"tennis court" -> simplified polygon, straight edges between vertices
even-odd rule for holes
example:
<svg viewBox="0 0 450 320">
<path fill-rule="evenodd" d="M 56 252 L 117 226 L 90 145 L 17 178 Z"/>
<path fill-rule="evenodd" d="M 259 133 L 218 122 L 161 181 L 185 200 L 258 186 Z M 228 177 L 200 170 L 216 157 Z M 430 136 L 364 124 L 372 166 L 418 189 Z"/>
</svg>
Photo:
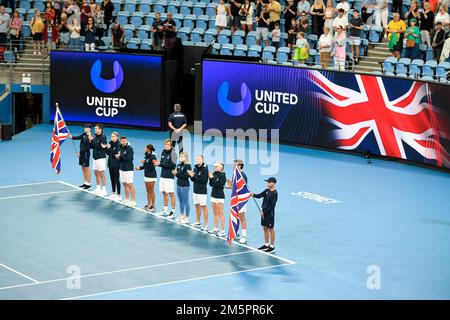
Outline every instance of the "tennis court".
<svg viewBox="0 0 450 320">
<path fill-rule="evenodd" d="M 259 270 L 286 267 L 294 262 L 258 251 L 250 247 L 236 244 L 230 247 L 221 239 L 186 225 L 182 225 L 148 213 L 141 209 L 127 207 L 94 195 L 61 181 L 55 181 L 12 186 L 0 187 L 0 203 L 2 210 L 0 217 L 0 299 L 67 299 L 93 297 L 107 293 L 121 292 L 139 288 L 160 286 Z"/>
</svg>

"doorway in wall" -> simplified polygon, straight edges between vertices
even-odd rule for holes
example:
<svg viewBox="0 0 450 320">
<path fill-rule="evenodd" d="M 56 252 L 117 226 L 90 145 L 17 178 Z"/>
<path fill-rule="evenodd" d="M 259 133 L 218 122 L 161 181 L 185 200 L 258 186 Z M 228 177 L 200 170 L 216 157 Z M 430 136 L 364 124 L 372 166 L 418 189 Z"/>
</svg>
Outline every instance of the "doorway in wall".
<svg viewBox="0 0 450 320">
<path fill-rule="evenodd" d="M 13 108 L 14 116 L 13 133 L 17 134 L 30 128 L 42 122 L 42 94 L 22 93 L 14 93 L 13 100 Z"/>
</svg>

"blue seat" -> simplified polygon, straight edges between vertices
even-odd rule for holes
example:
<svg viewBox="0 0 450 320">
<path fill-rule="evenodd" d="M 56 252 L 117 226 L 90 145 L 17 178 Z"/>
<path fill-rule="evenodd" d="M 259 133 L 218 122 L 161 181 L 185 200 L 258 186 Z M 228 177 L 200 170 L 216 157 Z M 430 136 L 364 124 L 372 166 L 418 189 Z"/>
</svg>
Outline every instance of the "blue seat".
<svg viewBox="0 0 450 320">
<path fill-rule="evenodd" d="M 246 43 L 249 47 L 253 45 L 256 45 L 256 33 L 255 31 L 251 31 L 247 33 L 246 42 Z"/>
<path fill-rule="evenodd" d="M 173 14 L 173 21 L 175 22 L 177 27 L 179 28 L 182 24 L 182 22 L 184 18 L 185 17 L 181 14 L 175 13 L 177 14 Z"/>
<path fill-rule="evenodd" d="M 230 44 L 226 43 L 228 44 L 223 44 L 220 50 L 220 54 L 223 55 L 232 55 L 234 48 L 235 47 L 231 44 Z"/>
<path fill-rule="evenodd" d="M 188 41 L 191 33 L 191 28 L 187 27 L 183 27 L 179 29 L 178 30 L 178 37 L 183 41 Z"/>
<path fill-rule="evenodd" d="M 244 43 L 245 31 L 240 30 L 236 30 L 232 35 L 232 44 L 236 45 Z"/>
<path fill-rule="evenodd" d="M 398 76 L 407 74 L 409 70 L 409 66 L 411 63 L 411 59 L 407 58 L 402 58 L 397 62 L 396 69 L 396 73 Z"/>
<path fill-rule="evenodd" d="M 205 15 L 201 15 L 199 16 L 198 16 L 196 21 L 196 25 L 198 28 L 207 29 L 208 29 L 209 16 Z"/>
<path fill-rule="evenodd" d="M 130 12 L 134 12 L 136 9 L 136 0 L 127 0 L 125 1 L 124 10 Z"/>
<path fill-rule="evenodd" d="M 215 17 L 215 9 L 217 5 L 218 4 L 213 3 L 209 3 L 207 6 L 206 11 L 206 15 L 208 15 L 210 17 Z"/>
<path fill-rule="evenodd" d="M 239 44 L 235 46 L 234 51 L 234 55 L 237 56 L 247 56 L 248 46 L 244 44 Z"/>
<path fill-rule="evenodd" d="M 182 41 L 183 46 L 194 46 L 194 43 L 190 41 Z"/>
<path fill-rule="evenodd" d="M 29 10 L 31 7 L 31 1 L 27 0 L 20 0 L 19 5 L 19 7 L 25 9 L 25 10 Z"/>
<path fill-rule="evenodd" d="M 165 0 L 158 0 L 154 8 L 154 11 L 160 13 L 164 13 L 166 11 L 167 3 Z"/>
<path fill-rule="evenodd" d="M 5 51 L 3 54 L 4 60 L 9 63 L 11 63 L 15 62 L 15 56 L 13 51 Z"/>
<path fill-rule="evenodd" d="M 188 28 L 193 29 L 194 27 L 194 23 L 196 19 L 196 16 L 192 14 L 187 14 L 189 15 L 184 15 L 183 26 Z"/>
<path fill-rule="evenodd" d="M 409 73 L 411 78 L 421 77 L 420 76 L 422 72 L 422 69 L 424 62 L 422 59 L 414 59 L 411 63 L 409 69 Z"/>
<path fill-rule="evenodd" d="M 369 41 L 372 42 L 379 43 L 381 40 L 381 35 L 383 31 L 383 28 L 375 26 L 373 26 L 370 28 L 369 35 Z"/>
<path fill-rule="evenodd" d="M 111 1 L 114 6 L 113 12 L 114 16 L 116 16 L 120 10 L 121 5 L 122 1 L 123 0 L 113 0 Z"/>
<path fill-rule="evenodd" d="M 290 48 L 286 47 L 280 47 L 277 52 L 276 57 L 278 63 L 283 63 L 288 61 L 289 60 Z"/>
<path fill-rule="evenodd" d="M 215 17 L 210 17 L 209 23 L 208 24 L 208 28 L 212 29 L 215 28 L 216 28 L 215 21 Z"/>
<path fill-rule="evenodd" d="M 130 15 L 128 11 L 120 11 L 117 15 L 117 23 L 124 25 L 128 24 L 128 18 Z"/>
<path fill-rule="evenodd" d="M 365 24 L 361 27 L 363 28 L 361 31 L 361 39 L 367 39 L 370 31 L 370 26 L 369 26 Z"/>
<path fill-rule="evenodd" d="M 259 57 L 261 56 L 261 52 L 262 50 L 261 46 L 257 45 L 250 45 L 248 51 L 248 56 L 251 57 Z"/>
<path fill-rule="evenodd" d="M 45 10 L 45 2 L 40 0 L 35 0 L 34 3 L 34 8 L 35 8 L 39 9 L 43 14 Z"/>
<path fill-rule="evenodd" d="M 434 80 L 433 76 L 422 76 L 421 80 L 426 81 L 434 81 Z"/>
<path fill-rule="evenodd" d="M 190 1 L 185 1 L 180 4 L 180 13 L 186 16 L 187 15 L 191 14 L 192 12 L 193 3 Z"/>
<path fill-rule="evenodd" d="M 179 11 L 180 6 L 180 2 L 178 1 L 170 1 L 168 4 L 167 8 L 167 12 L 174 14 L 177 14 Z"/>
<path fill-rule="evenodd" d="M 203 28 L 196 28 L 192 31 L 191 36 L 191 41 L 194 43 L 202 42 L 205 31 Z"/>
<path fill-rule="evenodd" d="M 194 43 L 195 46 L 202 47 L 208 47 L 209 45 L 209 44 L 202 42 L 198 42 Z"/>
<path fill-rule="evenodd" d="M 369 42 L 368 39 L 361 39 L 360 50 L 360 56 L 367 56 L 368 50 L 368 46 Z"/>
<path fill-rule="evenodd" d="M 136 25 L 134 26 L 139 27 L 143 24 L 144 14 L 142 12 L 133 12 L 131 18 L 131 24 Z"/>
<path fill-rule="evenodd" d="M 231 31 L 226 29 L 222 30 L 221 31 L 218 35 L 218 42 L 223 45 L 229 43 L 229 40 L 231 35 Z"/>
<path fill-rule="evenodd" d="M 28 21 L 24 21 L 22 25 L 21 31 L 23 36 L 23 37 L 27 38 L 31 36 L 31 31 L 30 26 Z"/>
<path fill-rule="evenodd" d="M 281 32 L 280 35 L 280 46 L 285 47 L 287 46 L 288 40 L 288 34 L 284 32 Z"/>
<path fill-rule="evenodd" d="M 126 45 L 127 48 L 130 49 L 139 49 L 139 48 L 141 41 L 140 39 L 136 38 L 133 38 L 129 39 Z"/>
<path fill-rule="evenodd" d="M 437 66 L 437 62 L 434 60 L 428 60 L 430 61 L 426 61 L 423 67 L 423 76 L 431 76 L 431 77 L 435 75 L 435 70 Z"/>
<path fill-rule="evenodd" d="M 152 41 L 149 39 L 145 39 L 141 41 L 140 49 L 145 50 L 151 50 L 152 48 Z"/>
<path fill-rule="evenodd" d="M 134 25 L 130 24 L 126 24 L 125 26 L 124 24 L 124 38 L 125 40 L 130 39 L 134 37 L 134 32 L 135 28 Z"/>
<path fill-rule="evenodd" d="M 450 62 L 447 62 L 443 61 L 438 64 L 436 68 L 436 76 L 439 77 L 440 80 L 446 80 L 447 76 L 448 71 L 449 73 L 450 67 Z"/>
<path fill-rule="evenodd" d="M 392 73 L 395 71 L 396 65 L 398 61 L 397 58 L 393 57 L 388 57 L 383 63 L 383 71 L 386 73 Z"/>
<path fill-rule="evenodd" d="M 307 60 L 308 63 L 311 64 L 315 64 L 316 58 L 319 55 L 317 50 L 315 49 L 310 48 L 309 51 L 309 56 Z"/>
<path fill-rule="evenodd" d="M 307 36 L 307 40 L 310 47 L 311 48 L 315 49 L 317 47 L 318 37 L 317 35 L 313 34 Z"/>
<path fill-rule="evenodd" d="M 204 2 L 198 2 L 193 5 L 193 13 L 198 16 L 200 15 L 204 15 L 206 10 L 206 3 Z"/>
<path fill-rule="evenodd" d="M 27 9 L 22 8 L 18 8 L 16 9 L 19 14 L 19 15 L 22 20 L 23 21 L 27 12 Z"/>
<path fill-rule="evenodd" d="M 150 30 L 151 30 L 151 26 L 149 25 L 144 25 L 140 27 L 139 27 L 137 32 L 138 38 L 142 40 L 147 39 L 149 38 Z"/>
<path fill-rule="evenodd" d="M 151 6 L 153 2 L 152 0 L 141 0 L 140 3 L 140 11 L 146 15 L 150 13 L 151 11 Z M 141 46 L 142 48 L 142 43 Z"/>
<path fill-rule="evenodd" d="M 217 29 L 209 29 L 205 32 L 204 37 L 204 42 L 209 43 L 211 43 L 211 41 L 215 40 L 215 39 L 217 35 Z"/>
<path fill-rule="evenodd" d="M 219 54 L 221 46 L 220 44 L 216 42 L 215 44 L 214 42 L 211 52 L 213 54 Z"/>
<path fill-rule="evenodd" d="M 274 56 L 276 52 L 276 48 L 272 46 L 268 46 L 264 48 L 262 54 L 262 58 L 268 61 L 270 61 L 274 59 Z"/>
<path fill-rule="evenodd" d="M 150 13 L 146 15 L 145 16 L 145 23 L 146 25 L 150 25 L 150 26 L 152 25 L 155 18 L 155 13 L 153 12 L 151 13 Z"/>
</svg>

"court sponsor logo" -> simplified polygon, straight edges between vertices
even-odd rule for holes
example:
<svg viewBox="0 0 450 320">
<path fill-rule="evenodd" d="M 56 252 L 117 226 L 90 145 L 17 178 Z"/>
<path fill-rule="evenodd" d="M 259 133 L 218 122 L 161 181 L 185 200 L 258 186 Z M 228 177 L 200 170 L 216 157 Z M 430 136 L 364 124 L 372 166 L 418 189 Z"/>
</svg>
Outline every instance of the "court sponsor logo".
<svg viewBox="0 0 450 320">
<path fill-rule="evenodd" d="M 123 68 L 117 60 L 113 62 L 113 69 L 114 77 L 110 79 L 105 79 L 101 77 L 102 63 L 100 60 L 96 60 L 91 68 L 90 77 L 92 83 L 96 89 L 103 93 L 108 93 L 108 94 L 116 92 L 122 85 L 124 77 Z M 88 106 L 95 107 L 95 112 L 98 117 L 115 117 L 119 112 L 119 108 L 125 108 L 127 103 L 125 99 L 116 97 L 87 96 L 86 101 Z"/>
<path fill-rule="evenodd" d="M 71 265 L 67 267 L 66 272 L 66 273 L 70 274 L 70 278 L 69 276 L 66 281 L 66 285 L 67 289 L 72 290 L 77 290 L 81 289 L 81 277 L 80 279 L 81 273 L 81 268 L 77 265 Z"/>
<path fill-rule="evenodd" d="M 331 198 L 317 194 L 312 193 L 305 191 L 301 191 L 299 192 L 292 192 L 291 195 L 297 196 L 306 199 L 325 204 L 333 204 L 342 203 L 342 201 Z"/>
<path fill-rule="evenodd" d="M 366 285 L 369 290 L 380 290 L 381 288 L 381 270 L 380 266 L 376 265 L 369 265 L 367 268 L 366 273 L 370 275 L 369 276 L 366 281 Z"/>
<path fill-rule="evenodd" d="M 274 115 L 280 111 L 280 106 L 296 106 L 299 100 L 297 95 L 292 93 L 256 89 L 253 94 L 255 103 L 254 108 L 257 113 L 262 114 Z M 229 81 L 224 81 L 220 86 L 218 90 L 217 98 L 219 105 L 224 112 L 231 116 L 240 116 L 244 114 L 249 110 L 252 100 L 252 94 L 250 89 L 246 83 L 242 81 L 240 88 L 241 92 L 240 96 L 241 100 L 234 102 L 229 100 L 228 96 L 229 94 Z"/>
</svg>

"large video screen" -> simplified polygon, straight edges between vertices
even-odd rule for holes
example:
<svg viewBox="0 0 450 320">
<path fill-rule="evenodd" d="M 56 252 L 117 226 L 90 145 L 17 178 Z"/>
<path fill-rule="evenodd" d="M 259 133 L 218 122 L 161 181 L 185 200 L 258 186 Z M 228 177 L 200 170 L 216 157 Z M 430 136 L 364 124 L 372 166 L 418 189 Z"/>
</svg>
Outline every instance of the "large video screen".
<svg viewBox="0 0 450 320">
<path fill-rule="evenodd" d="M 397 158 L 450 169 L 450 86 L 398 78 L 374 76 L 343 72 L 327 71 L 284 66 L 212 60 L 204 60 L 202 68 L 202 110 L 203 130 L 217 128 L 223 132 L 227 129 L 279 129 L 279 139 L 283 142 L 332 148 Z"/>
<path fill-rule="evenodd" d="M 110 53 L 51 51 L 51 96 L 52 108 L 51 117 L 54 117 L 55 102 L 58 102 L 62 113 L 66 121 L 101 123 L 119 125 L 161 128 L 161 100 L 162 60 L 160 56 Z"/>
</svg>

